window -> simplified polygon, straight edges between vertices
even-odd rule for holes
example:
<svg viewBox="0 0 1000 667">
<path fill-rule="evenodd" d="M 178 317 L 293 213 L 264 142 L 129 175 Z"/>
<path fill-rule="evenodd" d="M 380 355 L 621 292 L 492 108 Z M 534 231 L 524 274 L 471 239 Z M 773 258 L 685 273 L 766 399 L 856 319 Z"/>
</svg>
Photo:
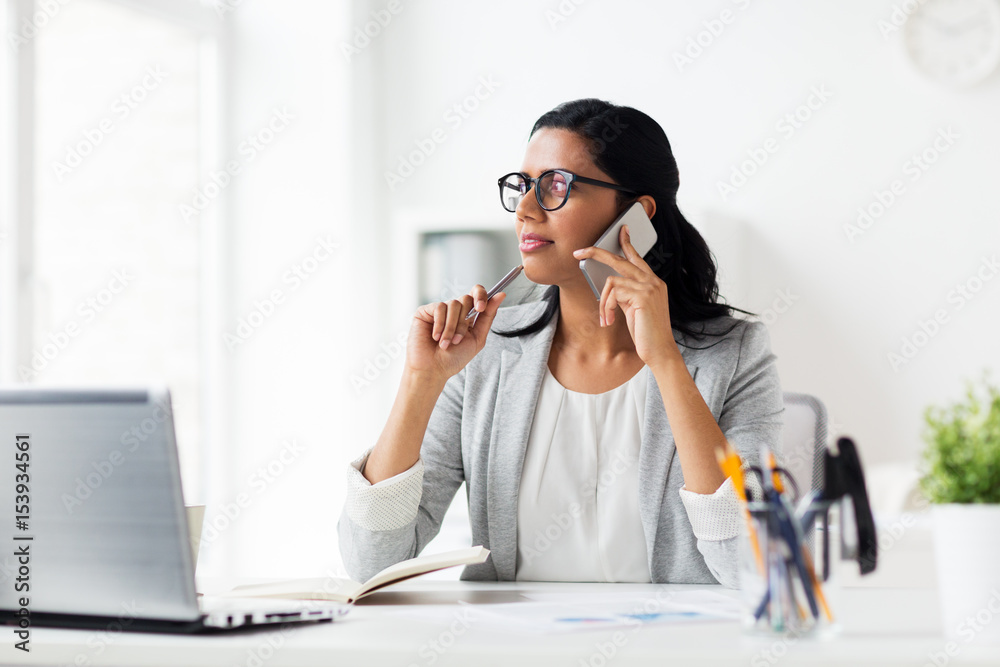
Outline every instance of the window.
<svg viewBox="0 0 1000 667">
<path fill-rule="evenodd" d="M 35 7 L 10 27 L 17 36 L 15 52 L 31 66 L 18 71 L 32 80 L 21 82 L 17 132 L 34 138 L 20 145 L 14 174 L 30 171 L 30 177 L 19 176 L 18 193 L 28 201 L 17 214 L 17 303 L 4 314 L 18 320 L 15 357 L 7 366 L 3 380 L 36 384 L 107 385 L 166 383 L 172 392 L 183 478 L 188 499 L 201 497 L 202 446 L 208 429 L 205 417 L 206 383 L 211 374 L 203 363 L 204 329 L 214 265 L 206 260 L 205 215 L 193 224 L 179 214 L 179 205 L 191 200 L 206 159 L 204 146 L 212 146 L 212 99 L 202 93 L 214 67 L 210 61 L 212 32 L 194 27 L 188 19 L 195 3 L 176 2 L 177 18 L 143 10 L 145 3 L 78 0 Z"/>
</svg>

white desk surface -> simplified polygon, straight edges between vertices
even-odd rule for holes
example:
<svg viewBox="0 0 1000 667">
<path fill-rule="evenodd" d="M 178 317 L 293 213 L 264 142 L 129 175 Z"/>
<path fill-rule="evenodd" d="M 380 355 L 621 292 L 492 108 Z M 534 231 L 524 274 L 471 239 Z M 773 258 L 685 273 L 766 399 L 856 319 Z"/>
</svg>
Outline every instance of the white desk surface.
<svg viewBox="0 0 1000 667">
<path fill-rule="evenodd" d="M 932 589 L 843 589 L 839 616 L 844 623 L 840 636 L 828 641 L 803 639 L 791 643 L 745 635 L 739 621 L 703 622 L 680 625 L 648 625 L 636 630 L 592 630 L 537 636 L 503 632 L 473 625 L 450 641 L 449 622 L 385 615 L 386 603 L 454 603 L 460 599 L 475 603 L 515 601 L 520 590 L 623 590 L 643 587 L 638 584 L 600 584 L 429 582 L 413 581 L 400 584 L 395 592 L 386 591 L 379 604 L 358 604 L 346 617 L 335 622 L 302 626 L 282 632 L 267 630 L 215 636 L 180 636 L 132 633 L 110 635 L 91 631 L 33 628 L 30 656 L 14 650 L 10 632 L 0 650 L 0 663 L 30 665 L 162 665 L 190 667 L 229 665 L 263 666 L 352 665 L 405 667 L 411 665 L 509 665 L 529 666 L 676 665 L 865 665 L 918 667 L 930 662 L 929 654 L 944 651 L 945 641 L 940 631 L 936 592 Z M 948 664 L 1000 666 L 1000 647 L 967 646 Z M 613 642 L 614 632 L 624 632 L 627 640 L 611 660 L 600 662 L 599 644 Z M 435 639 L 452 645 L 441 654 L 431 652 L 428 643 Z M 272 653 L 269 645 L 280 644 Z"/>
<path fill-rule="evenodd" d="M 687 590 L 702 588 L 737 595 L 719 587 L 529 582 L 487 583 L 412 579 L 356 604 L 347 616 L 333 623 L 309 624 L 280 632 L 270 629 L 211 636 L 185 636 L 136 633 L 107 634 L 84 630 L 32 628 L 32 653 L 14 651 L 12 631 L 5 629 L 0 651 L 1 664 L 36 665 L 161 665 L 173 667 L 230 666 L 263 667 L 347 665 L 406 667 L 476 666 L 615 667 L 622 665 L 751 665 L 863 665 L 920 667 L 929 664 L 1000 666 L 1000 645 L 986 646 L 956 640 L 960 654 L 946 657 L 929 538 L 913 530 L 902 545 L 882 553 L 879 573 L 852 583 L 845 575 L 834 610 L 843 626 L 839 635 L 829 640 L 803 638 L 791 641 L 747 635 L 738 621 L 707 621 L 681 625 L 649 624 L 637 629 L 601 629 L 542 635 L 524 635 L 476 624 L 454 635 L 449 629 L 458 615 L 423 619 L 384 613 L 404 605 L 457 605 L 460 600 L 476 604 L 518 601 L 521 591 L 579 592 Z M 616 632 L 623 632 L 626 638 L 610 660 L 600 654 L 600 645 L 611 646 Z M 427 648 L 433 640 L 452 645 L 438 654 Z"/>
</svg>

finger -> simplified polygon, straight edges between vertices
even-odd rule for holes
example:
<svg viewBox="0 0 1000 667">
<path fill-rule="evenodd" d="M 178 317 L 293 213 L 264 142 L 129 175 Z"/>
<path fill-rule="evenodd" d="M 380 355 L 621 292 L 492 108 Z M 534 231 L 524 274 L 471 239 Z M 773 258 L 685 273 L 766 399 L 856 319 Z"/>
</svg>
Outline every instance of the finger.
<svg viewBox="0 0 1000 667">
<path fill-rule="evenodd" d="M 466 299 L 460 301 L 456 299 L 448 303 L 447 308 L 447 313 L 444 326 L 441 337 L 440 345 L 443 350 L 447 350 L 450 345 L 455 343 L 454 339 L 460 322 L 464 323 L 464 310 L 467 304 Z M 466 297 L 471 304 L 471 298 L 466 294 Z"/>
<path fill-rule="evenodd" d="M 482 312 L 486 310 L 487 302 L 488 292 L 484 286 L 478 284 L 473 287 L 472 292 L 471 292 L 475 300 L 475 308 L 477 312 Z"/>
<path fill-rule="evenodd" d="M 630 231 L 627 224 L 622 226 L 620 244 L 623 249 L 626 259 L 634 265 L 638 267 L 645 272 L 654 273 L 647 263 L 631 243 Z"/>
<path fill-rule="evenodd" d="M 608 325 L 613 324 L 616 314 L 616 310 L 618 306 L 618 296 L 619 290 L 618 286 L 616 286 L 609 291 L 606 304 L 605 319 Z"/>
<path fill-rule="evenodd" d="M 471 293 L 464 296 L 461 301 L 461 307 L 459 313 L 459 317 L 456 324 L 455 331 L 449 345 L 455 345 L 459 344 L 466 334 L 477 316 L 478 316 L 478 310 L 471 319 L 467 316 L 470 310 L 475 310 L 475 303 L 477 299 L 474 293 L 475 288 L 469 292 Z"/>
<path fill-rule="evenodd" d="M 414 317 L 428 324 L 433 325 L 436 305 L 435 303 L 429 303 L 420 306 L 415 313 Z"/>
<path fill-rule="evenodd" d="M 601 313 L 608 325 L 613 323 L 619 307 L 624 311 L 627 306 L 636 304 L 636 296 L 643 284 L 639 281 L 612 275 L 605 283 L 605 290 L 607 295 L 603 302 Z M 602 297 L 606 296 L 602 292 Z M 625 306 L 621 306 L 624 302 Z"/>
<path fill-rule="evenodd" d="M 464 312 L 463 317 L 470 328 L 479 313 L 485 311 L 488 293 L 481 285 L 477 285 L 470 290 L 469 298 L 471 299 L 471 307 Z"/>
<path fill-rule="evenodd" d="M 609 276 L 606 280 L 602 291 L 599 303 L 599 313 L 601 326 L 609 326 L 611 322 L 609 320 L 607 316 L 607 304 L 612 292 L 614 288 L 614 281 L 617 276 Z"/>
<path fill-rule="evenodd" d="M 619 234 L 619 242 L 625 256 L 630 261 L 639 256 L 637 251 L 631 243 L 628 225 L 623 225 Z"/>
<path fill-rule="evenodd" d="M 609 266 L 621 275 L 637 279 L 641 278 L 643 271 L 636 264 L 621 256 L 604 249 L 592 246 L 573 251 L 574 256 L 579 260 L 591 258 Z"/>
<path fill-rule="evenodd" d="M 500 306 L 506 297 L 506 292 L 499 292 L 487 302 L 487 307 L 485 311 L 475 316 L 476 321 L 474 325 L 470 330 L 470 334 L 474 337 L 478 348 L 483 344 L 498 310 Z"/>
<path fill-rule="evenodd" d="M 460 320 L 458 329 L 459 333 L 464 333 L 464 329 L 460 326 L 463 324 L 467 324 L 467 317 L 469 312 L 475 309 L 475 303 L 477 299 L 473 292 L 474 288 L 472 289 L 469 294 L 464 295 L 461 299 L 463 309 Z"/>
<path fill-rule="evenodd" d="M 447 312 L 447 307 L 445 303 L 439 302 L 434 307 L 434 321 L 432 331 L 432 337 L 435 341 L 439 340 L 443 331 Z"/>
</svg>

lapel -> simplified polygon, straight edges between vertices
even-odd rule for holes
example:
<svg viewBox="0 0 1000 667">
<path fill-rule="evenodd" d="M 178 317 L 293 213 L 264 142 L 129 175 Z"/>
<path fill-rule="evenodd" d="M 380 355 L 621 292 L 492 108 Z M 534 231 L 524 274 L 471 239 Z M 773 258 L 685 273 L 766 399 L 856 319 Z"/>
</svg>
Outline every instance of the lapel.
<svg viewBox="0 0 1000 667">
<path fill-rule="evenodd" d="M 532 421 L 559 315 L 558 310 L 546 327 L 529 337 L 499 338 L 503 345 L 500 357 L 499 382 L 488 455 L 487 508 L 491 557 L 500 581 L 514 580 L 516 569 L 517 537 L 517 501 L 523 464 Z M 649 372 L 642 439 L 640 445 L 638 473 L 639 510 L 647 545 L 648 560 L 653 563 L 653 554 L 666 480 L 674 457 L 675 447 L 659 389 L 653 374 Z M 515 327 L 536 320 L 542 309 L 532 309 Z M 693 378 L 698 368 L 687 366 Z"/>
</svg>

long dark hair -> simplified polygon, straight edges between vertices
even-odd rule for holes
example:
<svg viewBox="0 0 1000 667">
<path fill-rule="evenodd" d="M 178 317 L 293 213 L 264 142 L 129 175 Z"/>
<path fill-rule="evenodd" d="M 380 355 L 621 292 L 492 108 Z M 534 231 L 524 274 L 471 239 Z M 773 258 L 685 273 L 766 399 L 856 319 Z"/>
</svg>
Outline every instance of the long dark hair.
<svg viewBox="0 0 1000 667">
<path fill-rule="evenodd" d="M 660 125 L 648 115 L 631 107 L 615 105 L 598 99 L 588 98 L 563 103 L 540 117 L 533 126 L 529 138 L 542 128 L 568 129 L 586 139 L 595 165 L 619 184 L 655 200 L 657 208 L 651 220 L 658 234 L 658 241 L 643 258 L 668 287 L 668 302 L 672 327 L 686 336 L 698 338 L 711 334 L 702 326 L 693 326 L 718 316 L 731 316 L 734 310 L 753 315 L 747 311 L 720 302 L 715 261 L 703 237 L 685 218 L 677 207 L 676 196 L 679 186 L 679 171 L 666 135 Z M 549 303 L 538 320 L 518 330 L 494 333 L 509 337 L 534 333 L 548 324 L 559 307 L 559 288 L 554 285 L 546 289 L 542 299 Z M 619 191 L 617 204 L 620 210 L 632 199 L 630 195 Z M 725 331 L 712 333 L 722 335 L 732 330 L 738 322 Z"/>
</svg>

